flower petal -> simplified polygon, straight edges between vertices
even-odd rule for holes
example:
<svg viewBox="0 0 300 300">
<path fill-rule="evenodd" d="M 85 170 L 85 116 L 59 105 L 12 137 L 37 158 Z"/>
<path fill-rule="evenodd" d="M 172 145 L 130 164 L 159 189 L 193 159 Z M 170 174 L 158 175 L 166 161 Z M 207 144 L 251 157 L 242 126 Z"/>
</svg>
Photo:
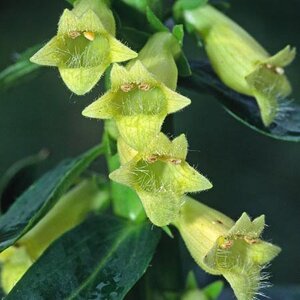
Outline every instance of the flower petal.
<svg viewBox="0 0 300 300">
<path fill-rule="evenodd" d="M 296 49 L 295 47 L 291 48 L 290 44 L 283 49 L 271 57 L 267 59 L 264 63 L 280 67 L 284 67 L 288 65 L 295 59 L 296 53 Z"/>
<path fill-rule="evenodd" d="M 81 32 L 88 31 L 95 32 L 99 32 L 103 33 L 106 32 L 103 25 L 100 20 L 96 13 L 89 9 L 80 17 L 78 17 L 71 11 L 67 9 L 65 9 L 60 19 L 58 26 L 58 33 L 56 34 L 61 35 L 68 34 L 75 31 Z"/>
<path fill-rule="evenodd" d="M 136 191 L 142 202 L 147 215 L 150 220 L 154 225 L 162 227 L 168 225 L 178 217 L 180 209 L 184 200 L 184 198 L 174 194 L 173 195 L 169 192 L 160 192 L 156 194 L 150 193 L 140 190 Z"/>
<path fill-rule="evenodd" d="M 63 80 L 70 90 L 78 95 L 82 95 L 90 91 L 94 87 L 101 77 L 108 65 L 104 64 L 99 66 L 88 68 L 59 68 L 60 74 Z"/>
<path fill-rule="evenodd" d="M 134 58 L 138 56 L 138 54 L 134 51 L 129 48 L 112 36 L 110 35 L 107 36 L 109 42 L 110 48 L 110 59 L 111 63 L 116 62 L 121 62 L 129 60 Z"/>
<path fill-rule="evenodd" d="M 110 92 L 106 92 L 102 97 L 92 103 L 83 110 L 82 115 L 86 116 L 87 117 L 99 119 L 109 119 L 113 117 L 115 112 L 115 109 L 113 105 L 114 94 Z"/>
</svg>

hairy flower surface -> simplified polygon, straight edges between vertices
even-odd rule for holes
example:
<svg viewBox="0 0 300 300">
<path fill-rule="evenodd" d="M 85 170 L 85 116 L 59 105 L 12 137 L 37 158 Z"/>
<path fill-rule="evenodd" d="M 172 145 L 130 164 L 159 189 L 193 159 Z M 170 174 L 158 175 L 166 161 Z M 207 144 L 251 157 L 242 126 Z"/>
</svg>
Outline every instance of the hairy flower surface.
<svg viewBox="0 0 300 300">
<path fill-rule="evenodd" d="M 71 91 L 79 95 L 84 94 L 92 89 L 108 66 L 112 63 L 125 61 L 137 57 L 136 53 L 117 40 L 114 36 L 114 22 L 109 9 L 102 3 L 104 1 L 97 1 L 100 6 L 109 14 L 106 19 L 102 12 L 100 19 L 96 9 L 95 0 L 86 2 L 83 8 L 81 4 L 83 0 L 71 11 L 65 8 L 59 22 L 57 35 L 53 38 L 31 58 L 31 61 L 37 64 L 58 67 L 60 73 L 62 78 Z M 93 11 L 89 7 L 95 8 Z M 95 5 L 87 5 L 91 3 Z"/>
<path fill-rule="evenodd" d="M 203 37 L 206 51 L 215 71 L 223 82 L 231 88 L 240 93 L 255 97 L 260 110 L 262 120 L 265 126 L 269 126 L 275 118 L 278 111 L 278 102 L 288 96 L 291 92 L 291 87 L 283 68 L 292 62 L 296 53 L 295 49 L 288 46 L 271 57 L 266 50 L 252 37 L 236 23 L 210 5 L 205 5 L 193 10 L 188 10 L 183 13 L 186 22 L 190 25 Z"/>
<path fill-rule="evenodd" d="M 153 224 L 159 226 L 165 226 L 177 218 L 181 207 L 184 201 L 184 194 L 190 192 L 195 192 L 205 190 L 211 188 L 212 186 L 208 179 L 200 174 L 186 162 L 187 148 L 187 142 L 185 136 L 181 135 L 171 142 L 164 134 L 160 133 L 152 142 L 143 153 L 139 153 L 131 160 L 110 174 L 110 178 L 115 181 L 126 185 L 134 189 L 140 197 L 147 215 Z"/>
<path fill-rule="evenodd" d="M 261 235 L 265 225 L 265 219 L 263 215 L 251 221 L 247 214 L 243 213 L 239 220 L 235 222 L 221 213 L 202 204 L 190 198 L 186 197 L 187 198 L 181 209 L 179 218 L 173 223 L 179 230 L 191 254 L 200 267 L 209 273 L 217 275 L 223 275 L 228 281 L 234 290 L 236 297 L 240 300 L 251 300 L 258 294 L 260 289 L 269 285 L 265 282 L 268 278 L 262 271 L 267 264 L 280 252 L 280 248 L 261 239 Z"/>
<path fill-rule="evenodd" d="M 147 69 L 140 60 L 138 60 L 128 68 L 115 64 L 112 69 L 111 74 L 111 89 L 101 97 L 86 108 L 83 112 L 84 116 L 101 119 L 109 119 L 114 118 L 120 135 L 127 144 L 138 151 L 144 150 L 159 133 L 162 125 L 166 116 L 181 109 L 190 104 L 190 100 L 169 88 L 163 83 L 155 78 Z"/>
</svg>

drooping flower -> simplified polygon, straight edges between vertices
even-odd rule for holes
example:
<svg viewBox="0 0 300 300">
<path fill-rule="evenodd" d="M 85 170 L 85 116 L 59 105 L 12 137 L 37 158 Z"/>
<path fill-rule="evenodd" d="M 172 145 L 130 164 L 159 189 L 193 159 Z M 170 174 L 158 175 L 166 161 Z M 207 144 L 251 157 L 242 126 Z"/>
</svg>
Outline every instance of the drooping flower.
<svg viewBox="0 0 300 300">
<path fill-rule="evenodd" d="M 145 150 L 144 152 L 140 152 L 132 159 L 110 174 L 110 178 L 115 181 L 133 188 L 139 196 L 141 200 L 147 215 L 153 224 L 160 226 L 164 226 L 169 224 L 177 218 L 181 207 L 184 201 L 184 194 L 190 192 L 196 192 L 208 189 L 212 187 L 211 183 L 204 176 L 200 174 L 186 162 L 187 148 L 187 142 L 185 136 L 181 135 L 171 142 L 164 134 L 160 133 Z"/>
<path fill-rule="evenodd" d="M 252 300 L 262 287 L 269 285 L 265 281 L 267 278 L 263 271 L 264 267 L 280 252 L 280 248 L 261 239 L 261 235 L 265 225 L 265 217 L 263 215 L 251 221 L 247 214 L 243 213 L 239 220 L 235 222 L 223 214 L 196 201 L 187 197 L 181 209 L 179 217 L 173 222 L 180 232 L 190 253 L 200 267 L 208 273 L 216 275 L 223 275 L 228 281 L 233 289 L 236 296 L 239 300 Z"/>
<path fill-rule="evenodd" d="M 34 63 L 42 65 L 58 67 L 61 77 L 70 90 L 79 95 L 82 95 L 91 90 L 98 81 L 103 73 L 111 63 L 125 61 L 134 58 L 137 54 L 119 41 L 114 36 L 115 26 L 113 17 L 111 12 L 104 1 L 88 0 L 81 0 L 75 3 L 75 7 L 72 11 L 65 9 L 61 17 L 59 22 L 57 35 L 50 40 L 47 44 L 29 59 Z"/>
<path fill-rule="evenodd" d="M 247 95 L 255 97 L 260 110 L 261 117 L 265 126 L 269 126 L 274 120 L 279 109 L 278 101 L 287 97 L 291 92 L 291 86 L 287 78 L 284 74 L 284 67 L 290 64 L 294 59 L 296 52 L 295 48 L 287 46 L 276 54 L 272 56 L 251 36 L 235 22 L 219 11 L 210 5 L 202 5 L 197 8 L 192 10 L 186 10 L 182 12 L 184 18 L 187 24 L 203 38 L 206 51 L 212 65 L 216 73 L 225 84 L 237 92 Z"/>
<path fill-rule="evenodd" d="M 159 134 L 162 125 L 166 116 L 181 109 L 191 103 L 189 99 L 175 92 L 159 81 L 149 72 L 138 59 L 129 69 L 115 64 L 112 69 L 111 74 L 111 89 L 105 94 L 82 111 L 84 116 L 102 119 L 109 119 L 114 118 L 120 135 L 128 145 L 137 150 L 142 150 Z"/>
</svg>

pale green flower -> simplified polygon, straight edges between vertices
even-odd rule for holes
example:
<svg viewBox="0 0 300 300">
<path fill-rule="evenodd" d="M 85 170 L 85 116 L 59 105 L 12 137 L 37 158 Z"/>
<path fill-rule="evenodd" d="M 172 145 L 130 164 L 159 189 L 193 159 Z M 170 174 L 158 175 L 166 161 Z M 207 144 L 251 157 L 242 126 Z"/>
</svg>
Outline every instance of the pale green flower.
<svg viewBox="0 0 300 300">
<path fill-rule="evenodd" d="M 180 211 L 179 217 L 173 223 L 179 230 L 192 256 L 201 268 L 210 274 L 219 275 L 223 275 L 228 281 L 233 289 L 236 296 L 239 300 L 249 300 L 253 299 L 260 289 L 267 285 L 265 281 L 267 278 L 262 271 L 267 264 L 280 252 L 280 248 L 261 239 L 261 235 L 265 225 L 265 218 L 263 215 L 251 221 L 247 214 L 243 213 L 239 220 L 235 222 L 223 214 L 200 203 L 187 197 Z"/>
<path fill-rule="evenodd" d="M 196 192 L 212 188 L 211 182 L 200 174 L 186 162 L 187 148 L 187 142 L 185 136 L 181 135 L 171 141 L 164 135 L 161 132 L 152 142 L 143 153 L 139 152 L 134 158 L 110 174 L 110 178 L 115 181 L 133 188 L 139 196 L 141 200 L 147 215 L 153 224 L 160 226 L 166 226 L 177 218 L 181 207 L 184 201 L 184 193 Z M 124 157 L 124 154 L 119 154 Z"/>
<path fill-rule="evenodd" d="M 104 72 L 111 63 L 125 61 L 134 58 L 137 54 L 119 41 L 113 36 L 114 32 L 114 24 L 110 26 L 106 24 L 112 18 L 110 9 L 103 10 L 108 14 L 108 19 L 104 18 L 103 13 L 104 24 L 96 13 L 85 5 L 83 10 L 80 6 L 71 11 L 67 9 L 64 10 L 59 22 L 57 35 L 54 37 L 30 59 L 34 63 L 42 65 L 58 67 L 61 77 L 70 90 L 79 95 L 84 94 L 92 89 L 99 80 Z"/>
<path fill-rule="evenodd" d="M 84 109 L 83 115 L 89 117 L 101 119 L 114 119 L 120 135 L 129 146 L 139 151 L 143 150 L 159 134 L 162 125 L 166 116 L 179 110 L 190 104 L 190 100 L 169 88 L 163 83 L 155 78 L 138 59 L 137 61 L 128 68 L 115 64 L 112 69 L 111 74 L 111 89 L 100 98 Z"/>
<path fill-rule="evenodd" d="M 237 24 L 225 15 L 210 5 L 203 5 L 193 10 L 187 10 L 183 12 L 183 16 L 187 24 L 200 34 L 204 41 L 206 52 L 215 71 L 220 78 L 227 86 L 240 93 L 255 97 L 260 110 L 262 120 L 265 126 L 269 126 L 274 120 L 279 109 L 278 101 L 287 97 L 291 92 L 291 87 L 283 68 L 292 62 L 295 56 L 296 52 L 295 48 L 288 46 L 271 57 L 268 52 L 251 36 Z"/>
</svg>

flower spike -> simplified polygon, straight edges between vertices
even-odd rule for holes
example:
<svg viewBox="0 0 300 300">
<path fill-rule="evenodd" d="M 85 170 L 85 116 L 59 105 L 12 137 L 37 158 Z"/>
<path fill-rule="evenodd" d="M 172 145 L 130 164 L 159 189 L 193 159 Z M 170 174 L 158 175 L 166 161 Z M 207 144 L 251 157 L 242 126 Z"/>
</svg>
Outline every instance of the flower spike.
<svg viewBox="0 0 300 300">
<path fill-rule="evenodd" d="M 187 146 L 186 137 L 182 135 L 171 141 L 163 134 L 161 132 L 144 153 L 139 153 L 131 160 L 110 174 L 110 178 L 115 181 L 133 188 L 139 196 L 145 209 L 147 215 L 153 224 L 159 226 L 163 226 L 167 225 L 177 218 L 181 207 L 184 201 L 183 194 L 190 192 L 196 192 L 209 189 L 213 186 L 204 176 L 200 174 L 186 162 Z M 121 152 L 120 157 L 125 157 Z M 128 150 L 119 147 L 119 150 L 123 149 Z"/>
<path fill-rule="evenodd" d="M 70 90 L 79 95 L 82 95 L 91 90 L 111 63 L 125 61 L 134 58 L 137 54 L 117 40 L 107 29 L 108 25 L 104 25 L 98 15 L 87 6 L 85 10 L 79 14 L 75 7 L 72 11 L 65 9 L 61 17 L 59 22 L 57 35 L 50 40 L 45 46 L 32 56 L 30 60 L 35 63 L 41 65 L 58 67 L 60 73 L 63 80 Z M 94 0 L 81 0 L 80 3 L 85 2 L 97 2 Z M 104 7 L 104 4 L 98 1 L 99 6 Z M 106 7 L 107 14 L 111 14 L 110 10 Z M 111 27 L 115 28 L 113 23 Z"/>
<path fill-rule="evenodd" d="M 116 122 L 120 135 L 129 146 L 139 151 L 143 150 L 159 133 L 164 120 L 167 115 L 181 109 L 190 104 L 190 100 L 168 88 L 166 85 L 156 79 L 144 66 L 138 59 L 130 68 L 123 67 L 119 65 L 115 64 L 112 69 L 111 74 L 111 89 L 105 94 L 82 111 L 84 116 L 101 119 L 108 119 L 113 118 Z"/>
</svg>

